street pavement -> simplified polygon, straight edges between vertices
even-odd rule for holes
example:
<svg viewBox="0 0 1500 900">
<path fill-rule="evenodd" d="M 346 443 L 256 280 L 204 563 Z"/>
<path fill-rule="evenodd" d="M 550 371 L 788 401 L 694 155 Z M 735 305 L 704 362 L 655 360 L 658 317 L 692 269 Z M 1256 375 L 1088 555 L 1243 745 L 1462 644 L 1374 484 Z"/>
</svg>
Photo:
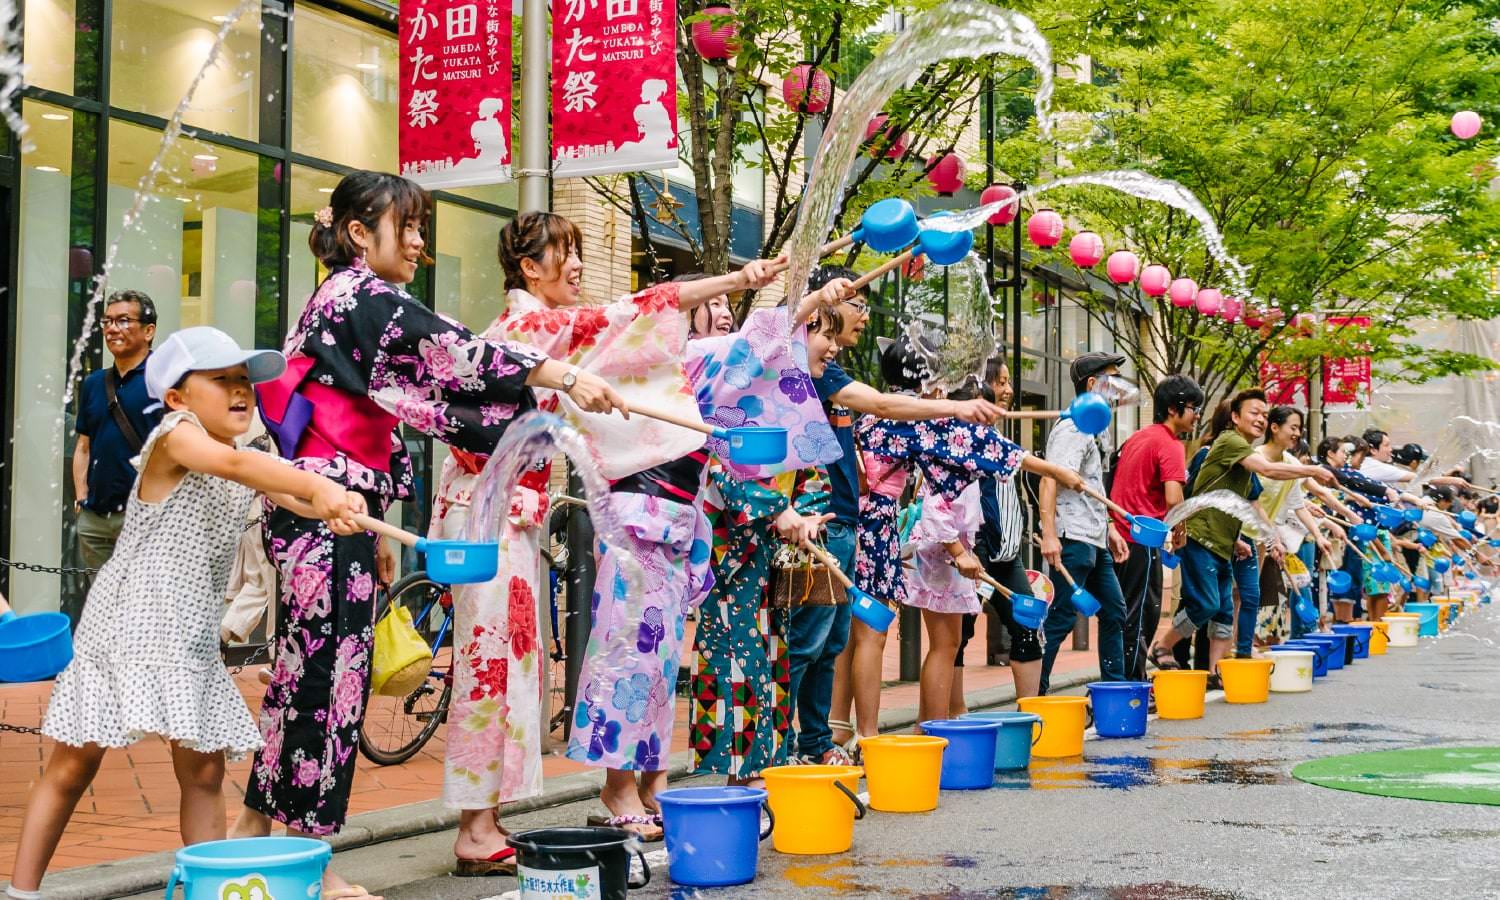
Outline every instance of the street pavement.
<svg viewBox="0 0 1500 900">
<path fill-rule="evenodd" d="M 1269 704 L 1241 706 L 1212 702 L 1201 721 L 1152 721 L 1146 738 L 1088 742 L 1083 759 L 1035 762 L 1028 774 L 1002 780 L 985 792 L 944 792 L 936 812 L 911 816 L 874 812 L 857 825 L 852 851 L 828 857 L 788 857 L 764 847 L 755 883 L 736 888 L 693 891 L 670 884 L 659 845 L 647 848 L 657 862 L 652 882 L 634 898 L 886 896 L 921 898 L 1113 898 L 1127 900 L 1290 898 L 1500 898 L 1500 808 L 1385 798 L 1319 788 L 1290 778 L 1295 764 L 1320 756 L 1421 746 L 1500 744 L 1500 608 L 1485 607 L 1459 621 L 1451 634 L 1332 673 L 1307 694 L 1273 694 Z M 333 861 L 337 870 L 393 900 L 462 900 L 516 897 L 513 878 L 451 878 L 451 833 L 437 833 L 340 852 Z M 506 822 L 514 829 L 581 823 L 599 804 L 582 802 L 520 815 Z M 709 784 L 707 779 L 686 779 L 679 784 Z"/>
</svg>

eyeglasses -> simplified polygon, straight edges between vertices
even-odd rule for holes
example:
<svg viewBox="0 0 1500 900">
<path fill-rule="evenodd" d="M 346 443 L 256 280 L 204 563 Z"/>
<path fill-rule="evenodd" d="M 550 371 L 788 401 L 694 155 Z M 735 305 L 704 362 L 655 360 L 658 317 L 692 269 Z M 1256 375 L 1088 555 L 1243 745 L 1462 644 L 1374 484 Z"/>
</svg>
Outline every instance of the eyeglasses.
<svg viewBox="0 0 1500 900">
<path fill-rule="evenodd" d="M 114 328 L 122 330 L 126 330 L 134 323 L 140 322 L 143 320 L 137 317 L 122 316 L 118 317 L 105 317 L 100 320 L 103 329 L 107 329 Z"/>
<path fill-rule="evenodd" d="M 856 297 L 844 300 L 843 304 L 853 307 L 857 312 L 862 314 L 868 311 L 868 303 Z"/>
</svg>

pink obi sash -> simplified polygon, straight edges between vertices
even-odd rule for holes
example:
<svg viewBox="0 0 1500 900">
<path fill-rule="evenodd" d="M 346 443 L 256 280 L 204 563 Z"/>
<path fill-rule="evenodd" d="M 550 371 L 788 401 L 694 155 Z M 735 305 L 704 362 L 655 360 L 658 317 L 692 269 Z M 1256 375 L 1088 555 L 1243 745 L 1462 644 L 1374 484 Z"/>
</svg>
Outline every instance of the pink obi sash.
<svg viewBox="0 0 1500 900">
<path fill-rule="evenodd" d="M 267 428 L 275 437 L 281 453 L 287 459 L 310 457 L 332 459 L 341 454 L 370 469 L 390 473 L 391 436 L 399 422 L 367 396 L 353 394 L 306 378 L 316 361 L 309 357 L 297 357 L 288 361 L 287 369 L 280 378 L 256 386 L 261 416 Z"/>
</svg>

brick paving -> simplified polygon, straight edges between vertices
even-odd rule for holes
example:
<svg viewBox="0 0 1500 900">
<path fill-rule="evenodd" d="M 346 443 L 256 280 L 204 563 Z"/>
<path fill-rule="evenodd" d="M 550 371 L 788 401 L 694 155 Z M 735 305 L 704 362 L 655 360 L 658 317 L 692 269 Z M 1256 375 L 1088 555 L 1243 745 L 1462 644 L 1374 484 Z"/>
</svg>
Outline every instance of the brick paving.
<svg viewBox="0 0 1500 900">
<path fill-rule="evenodd" d="M 117 860 L 181 846 L 177 826 L 178 792 L 165 742 L 154 736 L 105 756 L 98 778 L 81 801 L 54 858 L 51 871 Z M 445 725 L 414 758 L 399 766 L 378 766 L 359 756 L 350 807 L 351 816 L 434 799 L 440 794 Z M 9 878 L 29 788 L 42 771 L 51 742 L 35 735 L 0 732 L 0 848 L 0 880 Z M 21 725 L 39 725 L 50 691 L 50 683 L 0 684 L 0 722 Z M 977 634 L 966 651 L 966 690 L 973 691 L 1011 684 L 1009 668 L 985 666 L 985 622 L 981 616 Z M 228 817 L 232 822 L 244 795 L 249 759 L 229 764 L 224 790 Z M 917 705 L 916 683 L 888 684 L 883 693 L 883 709 Z M 263 689 L 251 666 L 235 679 L 251 710 L 258 711 Z M 544 776 L 551 777 L 583 771 L 586 767 L 563 758 L 558 746 L 544 757 Z M 1094 653 L 1066 651 L 1058 657 L 1057 672 L 1068 672 L 1095 664 Z M 685 750 L 687 701 L 679 695 L 672 751 Z M 893 632 L 885 654 L 885 678 L 889 683 L 899 677 L 899 644 Z"/>
</svg>

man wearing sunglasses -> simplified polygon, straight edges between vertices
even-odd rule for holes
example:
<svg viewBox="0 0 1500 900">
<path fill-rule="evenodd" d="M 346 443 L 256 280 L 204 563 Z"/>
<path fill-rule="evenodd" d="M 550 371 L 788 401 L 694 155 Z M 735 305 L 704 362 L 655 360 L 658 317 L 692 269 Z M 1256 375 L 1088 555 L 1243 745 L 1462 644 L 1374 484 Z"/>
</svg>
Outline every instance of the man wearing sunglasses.
<svg viewBox="0 0 1500 900">
<path fill-rule="evenodd" d="M 145 412 L 151 403 L 143 375 L 156 329 L 157 313 L 151 298 L 142 291 L 122 290 L 109 295 L 101 321 L 104 341 L 113 361 L 84 379 L 79 395 L 79 410 L 76 422 L 77 438 L 72 460 L 79 553 L 84 567 L 99 568 L 111 556 L 124 519 L 124 509 L 136 474 L 130 462 L 161 418 L 161 411 Z M 82 610 L 83 596 L 65 603 L 64 610 L 76 625 Z"/>
</svg>

